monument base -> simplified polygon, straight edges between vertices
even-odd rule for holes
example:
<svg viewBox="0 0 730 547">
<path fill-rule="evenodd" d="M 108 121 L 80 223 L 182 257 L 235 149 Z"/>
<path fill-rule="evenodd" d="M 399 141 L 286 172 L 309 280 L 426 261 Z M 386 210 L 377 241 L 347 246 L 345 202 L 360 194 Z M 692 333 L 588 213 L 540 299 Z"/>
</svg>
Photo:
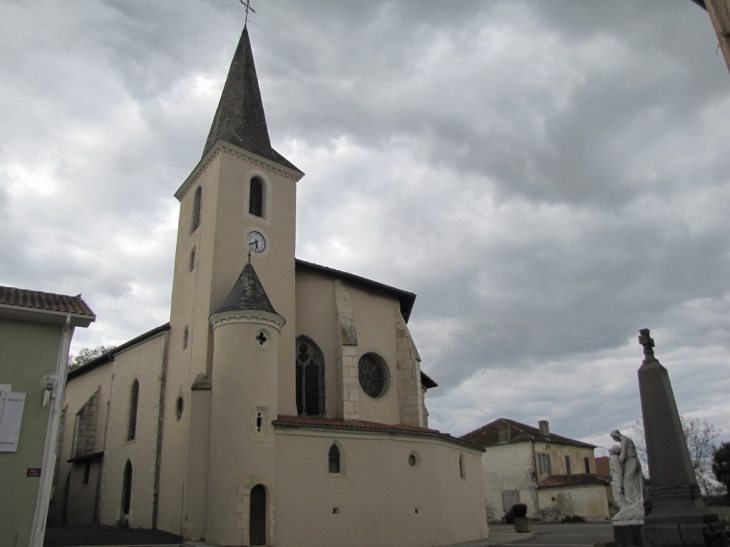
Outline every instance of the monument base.
<svg viewBox="0 0 730 547">
<path fill-rule="evenodd" d="M 671 522 L 662 519 L 658 522 L 649 522 L 644 525 L 641 531 L 642 538 L 645 546 L 678 547 L 702 547 L 706 546 L 705 537 L 705 532 L 713 532 L 723 528 L 715 514 L 697 516 L 682 516 L 674 517 Z"/>
<path fill-rule="evenodd" d="M 642 530 L 644 523 L 643 519 L 636 520 L 625 520 L 613 521 L 613 528 L 614 542 L 617 547 L 643 547 Z"/>
</svg>

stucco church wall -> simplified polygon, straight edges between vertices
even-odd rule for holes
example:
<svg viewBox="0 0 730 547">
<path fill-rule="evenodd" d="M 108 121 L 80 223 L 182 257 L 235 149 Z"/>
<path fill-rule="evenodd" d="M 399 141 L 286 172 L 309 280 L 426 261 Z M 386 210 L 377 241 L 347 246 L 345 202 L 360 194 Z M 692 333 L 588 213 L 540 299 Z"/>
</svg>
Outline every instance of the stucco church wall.
<svg viewBox="0 0 730 547">
<path fill-rule="evenodd" d="M 296 219 L 296 182 L 272 170 L 226 151 L 220 153 L 221 161 L 217 201 L 215 249 L 213 260 L 213 271 L 210 316 L 225 300 L 247 261 L 248 247 L 244 238 L 246 231 L 253 228 L 262 233 L 266 240 L 266 248 L 263 253 L 252 255 L 251 261 L 274 308 L 287 321 L 280 332 L 278 404 L 280 414 L 296 414 L 295 377 L 292 371 L 295 355 L 296 318 L 295 313 L 295 259 Z M 248 203 L 250 180 L 255 176 L 264 182 L 264 217 L 249 214 Z M 235 151 L 234 145 L 225 145 Z"/>
<path fill-rule="evenodd" d="M 588 520 L 607 520 L 609 516 L 608 495 L 607 486 L 599 485 L 588 485 L 568 488 L 548 488 L 539 490 L 538 495 L 540 506 L 543 510 L 548 510 L 558 520 L 565 516 L 572 515 L 578 515 Z"/>
<path fill-rule="evenodd" d="M 396 328 L 394 310 L 399 304 L 398 299 L 383 293 L 376 293 L 352 283 L 346 283 L 351 300 L 358 343 L 357 348 L 358 357 L 369 352 L 378 353 L 388 365 L 389 384 L 387 391 L 381 398 L 373 399 L 360 390 L 359 397 L 359 413 L 362 420 L 393 424 L 400 422 L 398 391 Z M 309 336 L 321 349 L 325 358 L 325 378 L 326 416 L 333 419 L 336 415 L 336 400 L 340 395 L 337 390 L 335 369 L 337 345 L 334 294 L 334 278 L 325 274 L 299 270 L 297 274 L 297 333 Z M 413 396 L 417 397 L 418 393 L 414 391 Z"/>
<path fill-rule="evenodd" d="M 477 539 L 488 535 L 483 503 L 479 452 L 447 445 L 444 441 L 413 437 L 341 432 L 325 432 L 294 430 L 277 430 L 276 545 L 288 546 L 336 545 L 346 547 L 381 545 L 441 545 Z M 328 473 L 328 450 L 335 440 L 341 449 L 341 474 Z M 459 454 L 464 456 L 466 480 L 460 479 Z M 408 459 L 414 453 L 418 462 L 415 467 L 410 466 Z"/>
<path fill-rule="evenodd" d="M 336 418 L 336 402 L 338 396 L 335 371 L 337 342 L 336 335 L 333 282 L 331 278 L 305 270 L 296 272 L 297 315 L 296 320 L 297 336 L 304 335 L 314 341 L 323 353 L 325 369 L 324 373 L 325 389 L 325 413 L 327 418 Z"/>
<path fill-rule="evenodd" d="M 109 361 L 87 372 L 68 380 L 64 397 L 64 416 L 62 420 L 62 428 L 58 433 L 63 436 L 58 458 L 59 466 L 52 503 L 51 515 L 53 524 L 65 523 L 69 525 L 92 524 L 94 519 L 101 465 L 99 460 L 93 462 L 93 471 L 88 482 L 84 485 L 85 462 L 71 463 L 67 461 L 75 456 L 73 452 L 76 415 L 99 388 L 93 452 L 103 452 L 105 432 L 108 414 L 108 402 L 112 393 L 113 362 Z M 67 499 L 74 501 L 67 504 Z"/>
<path fill-rule="evenodd" d="M 217 182 L 220 169 L 220 156 L 217 156 L 202 172 L 197 180 L 181 200 L 171 308 L 168 360 L 166 379 L 166 400 L 171 401 L 165 408 L 160 485 L 160 498 L 158 518 L 158 528 L 178 534 L 182 534 L 182 519 L 189 448 L 190 406 L 177 421 L 175 403 L 178 394 L 183 394 L 184 400 L 189 401 L 191 385 L 197 375 L 209 373 L 212 365 L 212 332 L 208 323 L 214 254 L 216 206 L 218 187 Z M 194 232 L 190 231 L 195 191 L 198 186 L 202 187 L 201 200 L 200 224 Z M 195 247 L 195 266 L 190 271 L 190 252 Z M 188 326 L 188 345 L 184 348 L 184 329 Z M 201 493 L 192 491 L 193 496 L 200 497 Z"/>
<path fill-rule="evenodd" d="M 531 442 L 518 443 L 490 446 L 482 456 L 484 495 L 486 499 L 487 511 L 490 519 L 499 520 L 506 511 L 503 507 L 502 492 L 518 490 L 521 503 L 527 505 L 527 517 L 534 517 L 538 503 L 535 487 L 535 482 L 531 475 L 535 470 L 535 463 L 533 459 Z"/>
<path fill-rule="evenodd" d="M 114 356 L 114 377 L 107 432 L 101 488 L 100 517 L 101 524 L 114 524 L 123 517 L 121 504 L 125 467 L 128 460 L 131 464 L 133 472 L 129 526 L 135 528 L 153 528 L 154 491 L 156 470 L 157 447 L 160 412 L 160 391 L 162 387 L 164 362 L 168 335 L 167 330 Z M 136 428 L 134 439 L 128 440 L 130 417 L 132 384 L 136 379 L 139 383 Z"/>
<path fill-rule="evenodd" d="M 358 332 L 358 358 L 367 352 L 374 352 L 384 359 L 388 368 L 388 389 L 382 397 L 374 399 L 360 391 L 360 415 L 363 420 L 392 424 L 400 422 L 399 402 L 398 398 L 397 349 L 394 307 L 399 306 L 398 298 L 365 290 L 357 285 L 348 286 L 352 301 L 353 311 Z"/>
</svg>

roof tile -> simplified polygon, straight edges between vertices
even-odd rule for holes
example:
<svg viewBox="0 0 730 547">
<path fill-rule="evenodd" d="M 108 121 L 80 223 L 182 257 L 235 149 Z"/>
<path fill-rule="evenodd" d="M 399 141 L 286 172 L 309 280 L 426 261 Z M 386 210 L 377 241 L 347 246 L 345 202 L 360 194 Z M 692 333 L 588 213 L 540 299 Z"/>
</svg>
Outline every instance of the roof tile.
<svg viewBox="0 0 730 547">
<path fill-rule="evenodd" d="M 511 443 L 527 441 L 535 441 L 567 444 L 589 448 L 596 448 L 593 445 L 551 433 L 547 437 L 540 434 L 539 429 L 510 419 L 500 418 L 460 437 L 460 438 L 484 447 L 501 444 L 499 436 L 499 428 L 500 424 L 505 424 L 509 426 L 509 439 L 506 443 Z"/>
<path fill-rule="evenodd" d="M 10 287 L 0 286 L 0 305 L 31 309 L 45 311 L 49 311 L 63 313 L 68 313 L 91 318 L 95 318 L 95 314 L 84 301 L 80 294 L 76 296 L 71 296 Z"/>
</svg>

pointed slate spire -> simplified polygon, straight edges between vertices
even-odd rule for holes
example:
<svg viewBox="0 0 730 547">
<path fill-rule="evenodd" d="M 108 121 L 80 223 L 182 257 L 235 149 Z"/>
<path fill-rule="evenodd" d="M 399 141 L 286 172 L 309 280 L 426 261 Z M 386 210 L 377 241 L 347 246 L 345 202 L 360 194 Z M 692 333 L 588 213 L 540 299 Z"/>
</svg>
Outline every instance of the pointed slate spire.
<svg viewBox="0 0 730 547">
<path fill-rule="evenodd" d="M 244 267 L 239 277 L 227 298 L 223 304 L 213 315 L 230 311 L 261 311 L 278 315 L 274 309 L 252 265 L 249 261 Z"/>
<path fill-rule="evenodd" d="M 244 28 L 232 61 L 226 81 L 204 150 L 203 157 L 212 148 L 216 141 L 220 139 L 294 170 L 302 172 L 272 148 L 270 142 L 264 110 L 259 88 L 250 41 L 247 28 Z"/>
</svg>

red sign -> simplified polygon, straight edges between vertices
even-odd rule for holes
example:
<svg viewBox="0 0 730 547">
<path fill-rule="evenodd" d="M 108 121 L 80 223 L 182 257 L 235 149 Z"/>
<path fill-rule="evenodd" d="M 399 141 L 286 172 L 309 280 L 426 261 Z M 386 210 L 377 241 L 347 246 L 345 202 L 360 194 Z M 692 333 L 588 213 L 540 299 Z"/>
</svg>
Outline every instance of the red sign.
<svg viewBox="0 0 730 547">
<path fill-rule="evenodd" d="M 40 477 L 41 475 L 41 468 L 27 468 L 27 472 L 26 476 L 29 477 Z"/>
</svg>

